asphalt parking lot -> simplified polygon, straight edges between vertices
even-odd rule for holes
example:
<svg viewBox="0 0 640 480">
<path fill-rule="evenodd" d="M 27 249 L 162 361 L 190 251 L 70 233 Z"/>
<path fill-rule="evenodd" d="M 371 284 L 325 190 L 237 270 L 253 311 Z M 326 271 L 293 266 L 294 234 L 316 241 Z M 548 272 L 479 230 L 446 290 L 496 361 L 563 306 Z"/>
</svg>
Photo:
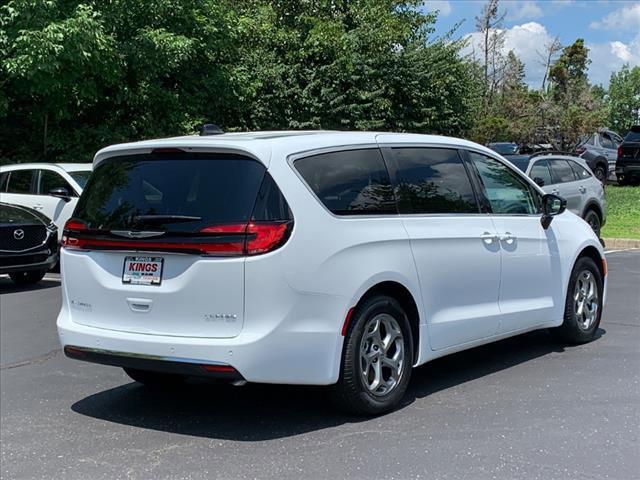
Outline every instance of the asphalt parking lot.
<svg viewBox="0 0 640 480">
<path fill-rule="evenodd" d="M 79 479 L 244 478 L 491 479 L 634 479 L 640 471 L 640 251 L 608 253 L 610 274 L 608 302 L 597 341 L 570 348 L 553 342 L 546 331 L 536 332 L 434 361 L 416 370 L 404 406 L 395 412 L 372 420 L 344 416 L 327 405 L 323 389 L 257 385 L 244 386 L 194 385 L 177 392 L 147 392 L 117 369 L 67 360 L 60 352 L 55 329 L 60 292 L 59 280 L 54 276 L 33 289 L 15 288 L 7 277 L 0 277 L 0 305 L 1 477 L 8 479 Z"/>
</svg>

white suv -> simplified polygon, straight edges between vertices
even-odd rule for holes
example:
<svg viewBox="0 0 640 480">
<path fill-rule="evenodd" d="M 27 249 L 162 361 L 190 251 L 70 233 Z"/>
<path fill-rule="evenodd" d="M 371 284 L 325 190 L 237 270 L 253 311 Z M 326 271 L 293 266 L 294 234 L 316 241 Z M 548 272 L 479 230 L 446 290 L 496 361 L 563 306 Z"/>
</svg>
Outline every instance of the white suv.
<svg viewBox="0 0 640 480">
<path fill-rule="evenodd" d="M 75 164 L 65 164 L 35 163 L 33 164 L 17 164 L 0 167 L 0 200 L 6 203 L 29 207 L 40 212 L 54 222 L 61 238 L 65 223 L 70 218 L 85 185 L 93 168 L 91 163 Z"/>
<path fill-rule="evenodd" d="M 107 147 L 96 154 L 93 174 L 64 233 L 62 255 L 63 303 L 58 320 L 60 339 L 67 357 L 123 367 L 133 379 L 147 385 L 174 385 L 192 376 L 219 377 L 235 382 L 331 385 L 336 398 L 349 410 L 376 415 L 394 407 L 405 393 L 412 368 L 434 358 L 532 330 L 549 327 L 567 342 L 592 341 L 601 318 L 606 285 L 606 262 L 600 243 L 587 223 L 567 210 L 562 198 L 547 194 L 495 152 L 465 140 L 435 136 L 357 132 L 260 132 L 166 139 Z"/>
</svg>

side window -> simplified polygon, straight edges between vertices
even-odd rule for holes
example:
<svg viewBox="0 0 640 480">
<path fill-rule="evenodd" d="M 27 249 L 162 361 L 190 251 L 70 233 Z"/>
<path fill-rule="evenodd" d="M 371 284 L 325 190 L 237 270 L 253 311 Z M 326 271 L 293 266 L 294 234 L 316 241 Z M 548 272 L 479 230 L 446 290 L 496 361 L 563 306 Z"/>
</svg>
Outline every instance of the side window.
<svg viewBox="0 0 640 480">
<path fill-rule="evenodd" d="M 394 189 L 398 203 L 399 213 L 479 213 L 479 209 L 469 176 L 457 150 L 453 149 L 419 148 L 391 148 L 391 164 L 395 173 L 395 182 Z"/>
<path fill-rule="evenodd" d="M 604 133 L 600 135 L 600 142 L 602 147 L 610 149 L 614 149 L 618 147 L 617 146 L 609 135 L 605 133 Z"/>
<path fill-rule="evenodd" d="M 544 182 L 543 185 L 549 185 L 553 184 L 547 160 L 541 160 L 536 162 L 532 168 L 529 175 L 535 181 L 536 179 L 540 179 Z"/>
<path fill-rule="evenodd" d="M 576 180 L 573 170 L 569 164 L 566 160 L 555 159 L 549 161 L 553 180 L 553 183 L 561 183 L 572 182 Z"/>
<path fill-rule="evenodd" d="M 50 190 L 58 188 L 65 188 L 71 196 L 77 196 L 74 190 L 64 178 L 57 173 L 53 171 L 49 170 L 39 170 L 40 174 L 39 186 L 38 190 L 38 194 L 43 195 L 47 195 Z"/>
<path fill-rule="evenodd" d="M 390 184 L 389 176 L 378 148 L 372 149 L 350 150 L 320 154 L 299 159 L 294 162 L 294 166 L 312 190 L 320 200 L 333 214 L 340 215 L 393 214 L 397 213 L 395 201 Z"/>
<path fill-rule="evenodd" d="M 7 192 L 12 193 L 28 194 L 32 192 L 32 182 L 34 170 L 11 170 L 9 178 Z"/>
<path fill-rule="evenodd" d="M 469 152 L 470 157 L 477 169 L 482 183 L 494 214 L 508 214 L 517 215 L 525 214 L 529 215 L 537 213 L 537 208 L 534 195 L 529 185 L 507 166 L 492 158 L 473 152 Z"/>
<path fill-rule="evenodd" d="M 591 135 L 587 141 L 586 143 L 590 145 L 596 146 L 595 145 L 595 135 Z"/>
<path fill-rule="evenodd" d="M 567 162 L 569 163 L 575 174 L 577 178 L 581 179 L 586 179 L 592 177 L 592 174 L 585 168 L 581 165 L 576 162 L 572 161 Z"/>
<path fill-rule="evenodd" d="M 0 192 L 6 192 L 9 174 L 9 172 L 2 172 L 4 173 L 0 173 Z"/>
</svg>

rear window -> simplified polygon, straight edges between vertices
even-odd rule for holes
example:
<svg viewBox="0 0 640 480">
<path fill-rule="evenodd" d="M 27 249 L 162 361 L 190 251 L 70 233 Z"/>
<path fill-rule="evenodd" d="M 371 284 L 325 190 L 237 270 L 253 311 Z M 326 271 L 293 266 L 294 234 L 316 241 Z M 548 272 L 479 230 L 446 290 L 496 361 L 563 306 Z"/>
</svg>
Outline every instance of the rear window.
<svg viewBox="0 0 640 480">
<path fill-rule="evenodd" d="M 87 223 L 88 228 L 109 230 L 120 229 L 148 229 L 170 231 L 194 232 L 211 225 L 249 221 L 266 169 L 260 162 L 239 155 L 223 154 L 152 154 L 121 157 L 107 160 L 98 166 L 92 174 L 78 203 L 74 216 Z"/>
<path fill-rule="evenodd" d="M 640 127 L 637 127 L 632 130 L 628 132 L 624 138 L 625 143 L 626 142 L 640 142 Z"/>
<path fill-rule="evenodd" d="M 295 161 L 294 166 L 303 178 L 327 209 L 337 215 L 354 215 L 391 214 L 396 213 L 396 204 L 390 184 L 390 180 L 381 154 L 378 149 L 361 149 L 327 153 L 306 157 Z"/>
</svg>

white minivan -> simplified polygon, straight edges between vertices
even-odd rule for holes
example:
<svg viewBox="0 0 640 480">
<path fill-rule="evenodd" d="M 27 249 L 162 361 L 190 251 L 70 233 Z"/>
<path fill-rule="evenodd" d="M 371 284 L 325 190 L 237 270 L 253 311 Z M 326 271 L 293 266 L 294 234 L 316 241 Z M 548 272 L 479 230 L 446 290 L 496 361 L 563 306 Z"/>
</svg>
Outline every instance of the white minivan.
<svg viewBox="0 0 640 480">
<path fill-rule="evenodd" d="M 61 238 L 65 223 L 71 216 L 84 187 L 91 173 L 92 163 L 81 163 L 77 164 L 67 163 L 54 164 L 50 163 L 31 163 L 10 165 L 0 167 L 0 198 L 2 202 L 31 208 L 43 214 L 55 223 Z"/>
<path fill-rule="evenodd" d="M 549 328 L 567 342 L 588 342 L 594 338 L 602 315 L 607 271 L 603 248 L 588 224 L 568 210 L 562 197 L 544 194 L 534 182 L 492 150 L 462 139 L 428 135 L 316 131 L 240 133 L 166 139 L 112 146 L 97 152 L 93 173 L 63 234 L 61 255 L 63 303 L 56 325 L 67 357 L 121 367 L 135 380 L 149 386 L 175 386 L 194 376 L 225 378 L 232 382 L 329 385 L 335 397 L 346 409 L 363 414 L 379 414 L 396 406 L 407 388 L 412 368 L 438 357 L 536 329 Z"/>
</svg>

